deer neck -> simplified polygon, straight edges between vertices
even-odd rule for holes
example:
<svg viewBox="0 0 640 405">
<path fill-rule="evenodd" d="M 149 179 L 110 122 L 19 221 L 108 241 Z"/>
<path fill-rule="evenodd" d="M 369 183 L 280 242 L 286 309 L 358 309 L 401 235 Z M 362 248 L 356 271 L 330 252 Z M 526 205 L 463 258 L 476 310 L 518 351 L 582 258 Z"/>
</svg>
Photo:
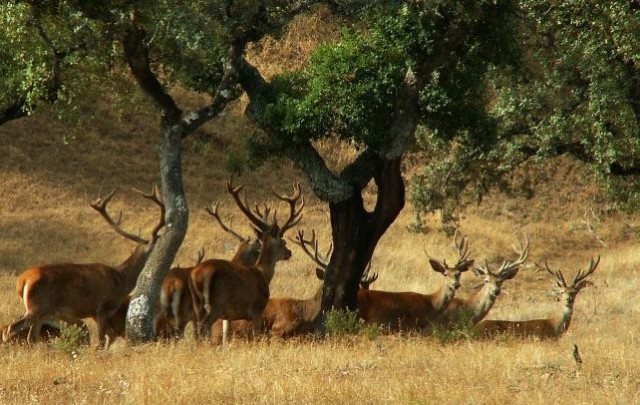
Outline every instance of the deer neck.
<svg viewBox="0 0 640 405">
<path fill-rule="evenodd" d="M 573 313 L 573 305 L 574 301 L 569 302 L 565 301 L 562 315 L 554 319 L 554 327 L 555 335 L 558 336 L 564 333 L 568 328 L 571 322 L 572 317 Z"/>
<path fill-rule="evenodd" d="M 255 266 L 257 268 L 260 270 L 268 286 L 269 285 L 274 275 L 275 265 L 277 260 L 268 247 L 264 247 L 261 251 Z"/>
<path fill-rule="evenodd" d="M 454 297 L 455 293 L 455 289 L 448 284 L 440 287 L 436 292 L 432 293 L 430 299 L 432 306 L 435 311 L 440 312 L 444 311 Z"/>
<path fill-rule="evenodd" d="M 320 314 L 322 298 L 323 290 L 323 286 L 320 286 L 316 292 L 312 297 L 307 299 L 303 301 L 302 306 L 302 316 L 305 321 L 315 321 L 319 314 Z"/>
<path fill-rule="evenodd" d="M 150 246 L 146 244 L 139 244 L 128 258 L 119 265 L 114 268 L 121 276 L 123 280 L 123 288 L 131 290 L 135 285 L 139 275 L 144 267 L 151 250 Z"/>
<path fill-rule="evenodd" d="M 482 320 L 488 313 L 490 311 L 496 300 L 497 296 L 494 297 L 491 293 L 491 289 L 489 285 L 485 284 L 482 288 L 466 301 L 465 306 L 467 308 L 471 311 L 472 315 L 471 319 L 474 324 Z"/>
</svg>

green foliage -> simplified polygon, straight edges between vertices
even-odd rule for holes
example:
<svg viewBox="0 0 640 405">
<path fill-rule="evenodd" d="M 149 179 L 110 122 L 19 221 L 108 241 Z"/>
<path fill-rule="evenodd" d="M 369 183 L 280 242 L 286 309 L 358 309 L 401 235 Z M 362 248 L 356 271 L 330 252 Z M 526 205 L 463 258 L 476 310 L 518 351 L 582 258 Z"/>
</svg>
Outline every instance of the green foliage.
<svg viewBox="0 0 640 405">
<path fill-rule="evenodd" d="M 62 351 L 68 355 L 76 357 L 80 348 L 87 345 L 89 341 L 88 331 L 73 324 L 67 324 L 62 327 L 61 332 L 61 336 L 53 341 L 51 344 L 55 349 Z"/>
<path fill-rule="evenodd" d="M 316 139 L 328 136 L 333 136 L 376 148 L 383 145 L 388 141 L 385 137 L 389 117 L 393 109 L 396 95 L 406 67 L 402 54 L 398 48 L 377 38 L 349 30 L 345 30 L 339 43 L 321 45 L 311 58 L 310 65 L 302 71 L 282 75 L 274 80 L 275 93 L 263 119 L 267 126 L 277 131 L 283 144 Z"/>
<path fill-rule="evenodd" d="M 637 207 L 640 200 L 638 176 L 617 177 L 610 175 L 613 164 L 623 167 L 640 167 L 640 54 L 640 9 L 629 2 L 596 3 L 584 1 L 568 1 L 523 0 L 506 9 L 512 17 L 508 25 L 512 33 L 511 44 L 520 48 L 512 55 L 522 55 L 518 63 L 488 63 L 483 75 L 478 75 L 482 66 L 477 61 L 460 70 L 448 71 L 441 88 L 426 87 L 429 108 L 436 108 L 434 113 L 428 112 L 432 122 L 444 122 L 435 129 L 428 123 L 420 144 L 426 154 L 434 159 L 420 171 L 410 193 L 419 212 L 428 212 L 442 208 L 445 220 L 455 219 L 453 213 L 460 203 L 481 200 L 482 194 L 495 187 L 504 189 L 508 184 L 504 181 L 514 167 L 529 158 L 546 158 L 567 152 L 590 164 L 599 175 L 606 189 L 621 208 Z M 481 85 L 475 89 L 465 84 L 466 92 L 449 91 L 450 84 L 465 83 L 457 77 L 460 71 Z M 485 111 L 485 115 L 468 135 L 456 128 L 460 125 L 473 128 L 473 114 L 465 115 L 463 110 Z M 493 34 L 486 26 L 472 39 L 489 44 L 495 40 L 483 41 L 480 37 L 504 38 Z M 443 144 L 437 139 L 454 139 Z M 447 114 L 452 122 L 446 126 Z"/>
<path fill-rule="evenodd" d="M 461 311 L 458 317 L 457 317 L 446 324 L 434 324 L 429 332 L 431 336 L 437 339 L 441 344 L 453 343 L 462 340 L 474 339 L 476 335 L 473 329 L 473 324 L 472 320 L 473 316 L 473 311 Z"/>
<path fill-rule="evenodd" d="M 336 337 L 343 337 L 351 335 L 357 335 L 366 337 L 373 340 L 380 336 L 381 332 L 380 326 L 376 324 L 365 324 L 363 320 L 359 318 L 356 311 L 342 310 L 333 309 L 326 313 L 325 321 L 325 325 L 328 335 Z"/>
</svg>

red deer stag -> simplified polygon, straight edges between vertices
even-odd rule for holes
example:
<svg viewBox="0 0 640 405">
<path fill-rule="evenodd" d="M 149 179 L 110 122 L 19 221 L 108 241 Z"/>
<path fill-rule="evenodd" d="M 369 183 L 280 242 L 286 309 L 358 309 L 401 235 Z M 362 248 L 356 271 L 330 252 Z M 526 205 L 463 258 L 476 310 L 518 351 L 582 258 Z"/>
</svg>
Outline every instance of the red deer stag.
<svg viewBox="0 0 640 405">
<path fill-rule="evenodd" d="M 492 307 L 501 291 L 502 283 L 515 277 L 519 270 L 521 265 L 526 261 L 529 251 L 529 241 L 525 235 L 524 242 L 518 240 L 518 248 L 515 249 L 519 256 L 516 260 L 512 262 L 505 259 L 500 268 L 496 271 L 492 271 L 486 261 L 484 266 L 474 266 L 474 273 L 484 281 L 482 287 L 478 292 L 468 299 L 463 299 L 455 297 L 452 299 L 439 322 L 440 323 L 451 326 L 460 321 L 468 321 L 471 326 L 479 322 L 485 317 Z"/>
<path fill-rule="evenodd" d="M 428 328 L 440 317 L 454 297 L 455 292 L 460 286 L 460 274 L 466 271 L 473 265 L 474 261 L 469 259 L 468 242 L 466 236 L 459 240 L 457 233 L 454 239 L 454 245 L 459 255 L 458 262 L 453 266 L 448 266 L 446 260 L 442 262 L 432 258 L 429 261 L 432 269 L 446 277 L 446 283 L 433 293 L 429 294 L 422 294 L 411 292 L 391 292 L 361 289 L 358 293 L 358 314 L 365 322 L 379 324 L 393 331 L 408 329 L 423 329 Z"/>
<path fill-rule="evenodd" d="M 563 303 L 563 311 L 561 315 L 552 318 L 521 321 L 491 320 L 486 320 L 479 323 L 474 327 L 474 333 L 480 337 L 491 337 L 502 334 L 513 337 L 522 338 L 556 339 L 566 332 L 572 319 L 574 302 L 577 295 L 587 284 L 586 278 L 595 271 L 600 261 L 600 256 L 595 261 L 591 259 L 589 267 L 586 272 L 578 271 L 570 285 L 567 284 L 561 271 L 554 271 L 549 268 L 545 261 L 545 268 L 551 275 Z"/>
<path fill-rule="evenodd" d="M 323 285 L 320 285 L 313 296 L 306 299 L 284 298 L 270 298 L 262 314 L 264 332 L 270 332 L 272 336 L 284 338 L 312 332 L 321 308 Z M 291 241 L 301 247 L 306 254 L 320 267 L 316 269 L 316 275 L 319 280 L 324 281 L 324 271 L 328 264 L 328 259 L 331 254 L 332 248 L 331 246 L 324 257 L 320 254 L 315 232 L 314 230 L 310 240 L 305 240 L 303 231 L 299 229 L 297 237 Z M 252 323 L 243 320 L 231 321 L 230 331 L 234 337 L 251 337 Z M 376 273 L 370 274 L 370 263 L 360 281 L 361 288 L 366 289 L 379 277 Z M 213 327 L 214 340 L 219 343 L 222 337 L 222 333 L 219 321 Z"/>
<path fill-rule="evenodd" d="M 179 267 L 172 268 L 164 279 L 160 297 L 159 307 L 156 319 L 156 334 L 164 338 L 176 337 L 180 338 L 184 336 L 184 330 L 189 323 L 197 324 L 196 313 L 192 296 L 190 292 L 190 283 L 191 273 L 195 266 L 185 268 Z M 212 216 L 223 230 L 236 238 L 240 242 L 231 261 L 244 266 L 254 265 L 260 252 L 260 240 L 243 237 L 230 226 L 223 222 L 218 212 L 220 201 L 215 201 L 210 208 L 206 206 L 206 211 Z M 201 263 L 204 256 L 204 251 L 197 259 L 196 266 Z M 197 334 L 197 327 L 193 329 Z"/>
<path fill-rule="evenodd" d="M 138 244 L 129 257 L 120 265 L 113 267 L 98 263 L 82 264 L 70 263 L 36 266 L 23 271 L 18 278 L 16 289 L 26 309 L 25 315 L 9 327 L 7 332 L 9 336 L 15 331 L 29 327 L 28 341 L 32 342 L 40 337 L 43 322 L 60 319 L 72 323 L 84 318 L 92 318 L 97 322 L 99 342 L 101 346 L 105 343 L 109 319 L 119 310 L 133 288 L 150 252 L 159 238 L 159 233 L 164 225 L 164 207 L 159 188 L 155 187 L 149 195 L 136 190 L 144 197 L 152 201 L 160 207 L 160 220 L 151 233 L 151 238 L 148 240 L 127 232 L 120 228 L 121 214 L 115 222 L 107 212 L 107 204 L 115 194 L 115 190 L 104 199 L 99 198 L 91 205 L 118 234 Z"/>
<path fill-rule="evenodd" d="M 304 202 L 301 198 L 301 190 L 299 185 L 294 185 L 294 193 L 291 197 L 275 194 L 278 198 L 287 202 L 290 208 L 290 215 L 282 227 L 278 226 L 275 213 L 273 223 L 268 223 L 269 209 L 261 213 L 257 206 L 254 213 L 241 201 L 239 194 L 244 186 L 233 187 L 230 180 L 227 184 L 227 189 L 234 199 L 238 207 L 249 220 L 260 238 L 261 250 L 255 265 L 245 266 L 230 261 L 215 259 L 206 261 L 195 268 L 191 274 L 191 278 L 194 294 L 194 306 L 200 326 L 199 335 L 210 336 L 212 324 L 219 319 L 227 320 L 250 319 L 256 332 L 260 329 L 262 312 L 269 298 L 269 284 L 273 278 L 276 262 L 290 259 L 291 253 L 283 238 L 285 232 L 300 221 Z M 202 317 L 200 308 L 204 308 L 206 314 Z"/>
</svg>

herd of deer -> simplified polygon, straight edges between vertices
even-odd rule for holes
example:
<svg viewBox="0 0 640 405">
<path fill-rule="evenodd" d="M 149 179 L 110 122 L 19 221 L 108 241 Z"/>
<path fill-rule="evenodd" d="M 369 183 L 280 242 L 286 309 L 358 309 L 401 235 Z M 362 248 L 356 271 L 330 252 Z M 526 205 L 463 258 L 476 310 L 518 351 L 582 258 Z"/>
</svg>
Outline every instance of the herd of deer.
<svg viewBox="0 0 640 405">
<path fill-rule="evenodd" d="M 321 310 L 322 286 L 308 299 L 270 298 L 269 288 L 277 262 L 292 257 L 283 235 L 300 222 L 304 202 L 299 185 L 295 185 L 292 196 L 283 196 L 274 192 L 275 196 L 288 204 L 289 216 L 281 227 L 277 222 L 277 212 L 266 205 L 250 207 L 240 196 L 243 186 L 234 187 L 229 180 L 227 190 L 256 233 L 256 239 L 245 238 L 225 224 L 218 213 L 219 201 L 206 210 L 227 233 L 234 236 L 240 242 L 232 260 L 213 259 L 204 260 L 204 251 L 200 251 L 195 267 L 173 267 L 165 278 L 156 308 L 155 329 L 159 338 L 182 337 L 188 324 L 193 322 L 195 337 L 221 341 L 232 335 L 250 337 L 258 333 L 265 333 L 282 338 L 312 332 Z M 577 273 L 569 285 L 561 272 L 551 270 L 546 262 L 544 268 L 552 277 L 563 301 L 563 311 L 559 317 L 521 321 L 483 320 L 499 296 L 504 281 L 514 278 L 528 257 L 529 243 L 526 237 L 518 244 L 516 261 L 505 260 L 498 270 L 492 270 L 488 263 L 476 265 L 470 257 L 467 238 L 456 235 L 453 241 L 460 259 L 453 265 L 431 258 L 430 267 L 445 278 L 443 285 L 431 294 L 370 290 L 370 285 L 379 277 L 367 268 L 361 279 L 357 299 L 359 317 L 366 323 L 375 323 L 390 331 L 413 330 L 427 330 L 435 326 L 452 327 L 464 316 L 472 325 L 474 334 L 479 337 L 489 337 L 504 334 L 520 337 L 557 338 L 566 331 L 571 320 L 575 297 L 587 283 L 586 279 L 598 267 L 599 259 L 592 260 L 587 271 Z M 131 255 L 121 264 L 114 267 L 98 263 L 82 264 L 68 263 L 32 267 L 22 272 L 17 279 L 17 292 L 27 312 L 18 320 L 2 329 L 2 342 L 34 342 L 59 337 L 64 324 L 73 324 L 88 332 L 84 319 L 93 318 L 97 325 L 99 346 L 108 345 L 117 337 L 124 336 L 129 297 L 139 275 L 164 226 L 165 207 L 158 187 L 148 194 L 135 190 L 160 208 L 159 220 L 148 239 L 126 232 L 120 227 L 121 215 L 115 221 L 106 210 L 115 190 L 104 199 L 99 198 L 91 205 L 119 235 L 138 243 Z M 315 232 L 308 239 L 301 229 L 292 240 L 317 264 L 316 275 L 322 281 L 332 249 L 321 255 Z M 483 281 L 482 287 L 468 299 L 455 298 L 462 273 L 471 269 Z"/>
</svg>

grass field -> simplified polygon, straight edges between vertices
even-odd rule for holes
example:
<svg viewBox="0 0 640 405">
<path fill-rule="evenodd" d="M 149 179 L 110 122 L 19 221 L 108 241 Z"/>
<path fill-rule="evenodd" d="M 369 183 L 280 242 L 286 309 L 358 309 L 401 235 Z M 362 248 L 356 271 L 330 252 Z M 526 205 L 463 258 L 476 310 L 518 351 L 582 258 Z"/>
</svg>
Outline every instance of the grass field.
<svg viewBox="0 0 640 405">
<path fill-rule="evenodd" d="M 195 344 L 191 337 L 177 343 L 130 347 L 120 339 L 108 350 L 81 349 L 74 357 L 44 344 L 33 349 L 0 345 L 0 403 L 197 403 L 206 402 L 331 403 L 429 402 L 470 403 L 640 403 L 640 303 L 637 299 L 640 218 L 611 212 L 588 173 L 565 158 L 545 165 L 531 168 L 536 174 L 536 195 L 530 199 L 493 194 L 479 207 L 468 207 L 461 216 L 460 230 L 469 236 L 473 258 L 495 262 L 506 256 L 515 257 L 510 248 L 517 232 L 528 234 L 532 245 L 530 261 L 514 280 L 505 282 L 503 292 L 488 318 L 524 319 L 558 314 L 561 305 L 550 296 L 551 281 L 532 264 L 548 258 L 550 265 L 570 274 L 588 265 L 589 258 L 602 254 L 601 266 L 591 278 L 595 285 L 578 295 L 573 321 L 567 334 L 557 341 L 459 341 L 443 344 L 431 337 L 390 335 L 371 340 L 365 337 L 278 341 L 236 342 L 226 348 Z M 136 231 L 152 225 L 157 215 L 154 208 L 128 190 L 132 187 L 147 189 L 159 181 L 155 151 L 157 116 L 149 109 L 116 113 L 105 95 L 86 113 L 94 118 L 71 128 L 45 112 L 0 127 L 0 302 L 0 325 L 22 316 L 23 308 L 15 291 L 16 274 L 30 265 L 58 262 L 102 262 L 114 265 L 125 258 L 133 245 L 114 234 L 88 204 L 99 195 L 118 187 L 112 210 L 123 209 L 124 227 Z M 241 114 L 242 99 L 224 116 L 207 125 L 185 143 L 184 174 L 191 211 L 189 232 L 175 264 L 191 264 L 198 248 L 205 247 L 208 257 L 230 257 L 234 241 L 218 229 L 202 208 L 216 198 L 222 199 L 221 211 L 246 233 L 250 231 L 223 191 L 225 155 L 240 148 L 236 134 L 252 130 Z M 372 288 L 380 290 L 430 292 L 438 287 L 442 277 L 430 270 L 425 254 L 454 259 L 450 241 L 439 229 L 438 217 L 428 218 L 428 233 L 412 234 L 406 229 L 415 217 L 409 204 L 378 245 L 372 267 L 380 276 Z M 250 200 L 271 201 L 270 190 L 289 191 L 282 178 L 303 183 L 307 201 L 302 228 L 315 228 L 326 245 L 330 236 L 327 207 L 313 197 L 302 174 L 286 162 L 267 165 L 238 179 L 247 184 Z M 267 41 L 253 57 L 272 66 L 272 74 L 282 70 L 273 50 L 302 60 L 319 39 L 334 35 L 321 13 L 302 23 L 315 27 L 315 34 L 301 38 L 308 31 L 290 32 L 282 45 Z M 277 267 L 271 296 L 309 297 L 318 287 L 313 265 L 298 249 L 291 260 Z M 470 295 L 475 276 L 466 273 L 460 295 Z M 175 90 L 186 107 L 197 102 L 200 98 Z M 584 363 L 576 366 L 571 355 L 573 344 L 579 345 Z M 340 147 L 333 166 L 352 156 L 349 148 Z M 367 191 L 364 197 L 371 203 L 376 196 Z M 340 145 L 319 145 L 326 150 Z"/>
</svg>

